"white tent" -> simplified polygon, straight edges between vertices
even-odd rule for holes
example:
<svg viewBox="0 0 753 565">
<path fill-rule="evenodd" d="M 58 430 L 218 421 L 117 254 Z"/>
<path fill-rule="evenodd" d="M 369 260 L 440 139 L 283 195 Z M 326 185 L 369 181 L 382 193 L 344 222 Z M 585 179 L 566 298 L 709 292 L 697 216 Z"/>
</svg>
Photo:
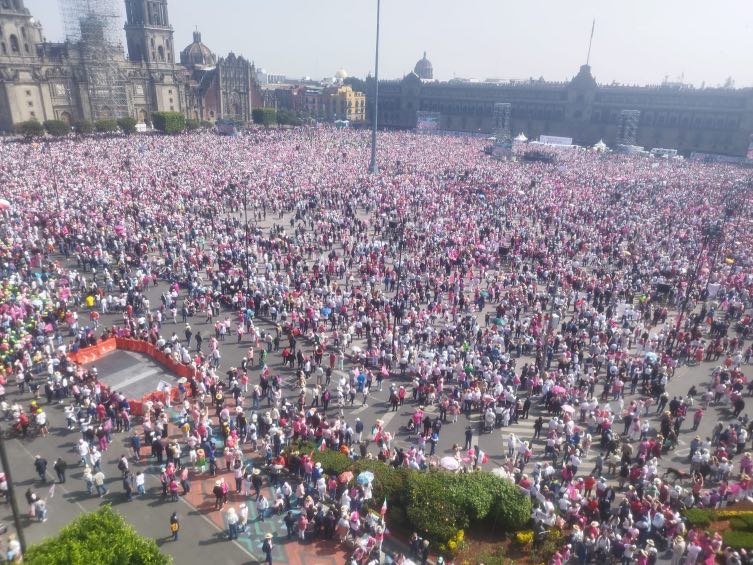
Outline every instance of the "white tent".
<svg viewBox="0 0 753 565">
<path fill-rule="evenodd" d="M 528 140 L 526 136 L 522 132 L 518 134 L 514 139 L 515 142 L 527 142 Z"/>
<path fill-rule="evenodd" d="M 599 140 L 593 147 L 594 150 L 598 152 L 603 152 L 607 150 L 607 145 L 602 141 L 604 140 Z"/>
</svg>

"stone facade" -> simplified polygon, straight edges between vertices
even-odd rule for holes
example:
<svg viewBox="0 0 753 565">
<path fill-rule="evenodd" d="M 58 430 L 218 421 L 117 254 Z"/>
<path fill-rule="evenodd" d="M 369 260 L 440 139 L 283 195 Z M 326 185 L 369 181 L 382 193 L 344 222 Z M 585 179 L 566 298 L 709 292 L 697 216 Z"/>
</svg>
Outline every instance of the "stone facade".
<svg viewBox="0 0 753 565">
<path fill-rule="evenodd" d="M 396 81 L 379 81 L 379 126 L 391 128 L 415 128 L 417 111 L 439 112 L 441 130 L 494 134 L 493 108 L 495 103 L 511 103 L 511 130 L 514 136 L 522 131 L 530 140 L 543 134 L 570 137 L 578 144 L 592 145 L 602 139 L 609 145 L 615 144 L 620 136 L 620 115 L 625 110 L 640 110 L 635 140 L 637 144 L 649 148 L 660 147 L 677 149 L 685 154 L 695 151 L 740 156 L 745 155 L 753 128 L 753 88 L 695 88 L 682 85 L 667 85 L 644 87 L 597 84 L 588 65 L 584 65 L 572 80 L 562 83 L 541 80 L 473 83 L 462 81 L 439 82 L 421 79 L 415 71 Z M 422 59 L 420 68 L 427 69 L 430 65 Z M 374 87 L 371 79 L 367 90 L 373 94 Z"/>
<path fill-rule="evenodd" d="M 212 121 L 224 117 L 251 122 L 251 109 L 262 102 L 254 64 L 231 53 L 228 57 L 217 59 L 201 42 L 200 34 L 194 33 L 194 42 L 184 50 L 189 56 L 176 63 L 172 27 L 169 20 L 167 0 L 125 0 L 126 16 L 125 32 L 127 58 L 121 46 L 101 41 L 94 21 L 81 20 L 81 39 L 59 43 L 46 42 L 41 26 L 24 5 L 23 0 L 0 0 L 0 131 L 12 131 L 14 124 L 32 119 L 40 121 L 58 119 L 71 123 L 80 120 L 95 120 L 111 117 L 131 116 L 141 123 L 149 122 L 154 111 L 180 111 L 190 118 Z"/>
</svg>

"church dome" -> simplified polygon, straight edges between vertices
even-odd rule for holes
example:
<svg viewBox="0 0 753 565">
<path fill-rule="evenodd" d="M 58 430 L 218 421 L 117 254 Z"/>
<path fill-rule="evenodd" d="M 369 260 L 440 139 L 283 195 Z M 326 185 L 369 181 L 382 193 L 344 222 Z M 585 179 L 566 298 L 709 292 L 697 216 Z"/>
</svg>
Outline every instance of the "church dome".
<svg viewBox="0 0 753 565">
<path fill-rule="evenodd" d="M 415 66 L 414 71 L 418 77 L 424 80 L 433 80 L 433 67 L 431 63 L 426 56 L 426 52 L 424 52 L 422 59 L 417 62 Z"/>
<path fill-rule="evenodd" d="M 188 66 L 212 66 L 216 64 L 216 57 L 208 47 L 201 42 L 201 32 L 195 31 L 193 35 L 194 41 L 180 53 L 180 58 L 181 64 Z"/>
<path fill-rule="evenodd" d="M 341 80 L 345 80 L 343 79 L 348 78 L 348 74 L 346 70 L 342 68 L 335 73 L 335 78 Z"/>
</svg>

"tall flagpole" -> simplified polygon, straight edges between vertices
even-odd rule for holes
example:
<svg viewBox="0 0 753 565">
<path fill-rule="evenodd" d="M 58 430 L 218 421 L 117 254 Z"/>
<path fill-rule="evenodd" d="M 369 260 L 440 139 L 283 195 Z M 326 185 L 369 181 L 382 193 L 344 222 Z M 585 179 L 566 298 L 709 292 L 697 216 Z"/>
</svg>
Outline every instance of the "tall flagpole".
<svg viewBox="0 0 753 565">
<path fill-rule="evenodd" d="M 378 116 L 379 68 L 379 45 L 380 23 L 380 0 L 377 0 L 376 42 L 375 59 L 375 68 L 374 113 L 372 119 L 371 160 L 369 170 L 372 173 L 378 173 L 377 154 L 377 138 Z"/>
<path fill-rule="evenodd" d="M 594 33 L 595 27 L 595 18 L 592 23 L 592 27 L 589 41 L 587 57 L 586 65 L 589 65 L 590 59 L 591 50 Z"/>
</svg>

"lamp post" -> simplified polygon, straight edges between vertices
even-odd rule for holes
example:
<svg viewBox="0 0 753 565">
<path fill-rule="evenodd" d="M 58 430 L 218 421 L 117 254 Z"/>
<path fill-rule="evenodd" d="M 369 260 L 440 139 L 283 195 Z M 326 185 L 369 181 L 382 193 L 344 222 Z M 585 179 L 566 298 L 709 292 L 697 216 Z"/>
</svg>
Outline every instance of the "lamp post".
<svg viewBox="0 0 753 565">
<path fill-rule="evenodd" d="M 374 97 L 374 112 L 372 120 L 371 158 L 369 170 L 372 173 L 378 173 L 377 154 L 377 138 L 378 116 L 379 73 L 379 46 L 380 24 L 380 6 L 381 0 L 377 0 L 376 38 L 375 61 L 375 76 L 374 80 L 375 84 Z"/>
<path fill-rule="evenodd" d="M 13 517 L 14 525 L 17 537 L 21 547 L 21 554 L 24 555 L 26 548 L 26 541 L 21 522 L 21 516 L 15 494 L 15 490 L 11 474 L 11 469 L 8 460 L 6 449 L 6 440 L 2 439 L 0 442 L 0 463 L 5 474 L 8 487 L 7 493 Z M 1 437 L 5 430 L 0 430 Z"/>
</svg>

